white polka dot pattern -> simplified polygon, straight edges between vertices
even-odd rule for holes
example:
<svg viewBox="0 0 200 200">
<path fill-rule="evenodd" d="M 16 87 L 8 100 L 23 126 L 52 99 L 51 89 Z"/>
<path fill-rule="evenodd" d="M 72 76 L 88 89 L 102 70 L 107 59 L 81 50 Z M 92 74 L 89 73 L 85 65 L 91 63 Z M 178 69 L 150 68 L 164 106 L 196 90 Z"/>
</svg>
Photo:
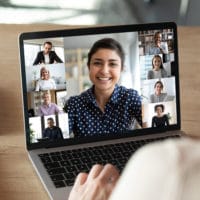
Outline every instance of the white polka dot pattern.
<svg viewBox="0 0 200 200">
<path fill-rule="evenodd" d="M 141 116 L 141 98 L 138 94 L 136 90 L 130 89 L 124 88 L 126 87 L 116 85 L 113 93 L 108 103 L 106 104 L 104 113 L 101 111 L 96 102 L 93 92 L 94 86 L 81 94 L 77 96 L 70 97 L 68 101 L 66 102 L 65 109 L 68 113 L 69 119 L 69 126 L 70 132 L 73 132 L 76 137 L 92 136 L 97 135 L 103 135 L 103 136 L 111 134 L 116 134 L 128 130 L 135 118 L 140 125 L 142 121 Z"/>
</svg>

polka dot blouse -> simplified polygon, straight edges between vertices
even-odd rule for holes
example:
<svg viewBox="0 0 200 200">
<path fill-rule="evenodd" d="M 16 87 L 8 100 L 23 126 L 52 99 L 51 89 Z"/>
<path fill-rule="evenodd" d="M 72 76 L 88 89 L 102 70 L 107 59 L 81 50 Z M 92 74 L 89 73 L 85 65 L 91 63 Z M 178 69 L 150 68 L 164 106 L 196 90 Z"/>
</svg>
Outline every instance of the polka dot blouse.
<svg viewBox="0 0 200 200">
<path fill-rule="evenodd" d="M 66 103 L 64 110 L 68 112 L 69 120 L 69 126 L 70 132 L 74 133 L 75 137 L 79 137 L 99 135 L 117 134 L 126 130 L 133 129 L 133 123 L 137 120 L 138 123 L 141 124 L 141 99 L 136 90 L 124 88 L 126 87 L 116 85 L 112 95 L 110 99 L 106 105 L 104 112 L 101 111 L 96 102 L 93 91 L 94 91 L 94 86 L 89 89 L 81 94 L 77 96 L 70 97 Z"/>
</svg>

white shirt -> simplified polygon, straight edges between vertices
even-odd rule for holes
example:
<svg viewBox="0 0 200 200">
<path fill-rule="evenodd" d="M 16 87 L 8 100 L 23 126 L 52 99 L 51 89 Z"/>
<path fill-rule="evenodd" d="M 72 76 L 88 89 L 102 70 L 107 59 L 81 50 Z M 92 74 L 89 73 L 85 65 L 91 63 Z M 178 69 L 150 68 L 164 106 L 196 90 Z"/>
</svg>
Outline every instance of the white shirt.
<svg viewBox="0 0 200 200">
<path fill-rule="evenodd" d="M 45 80 L 39 79 L 36 84 L 36 88 L 35 91 L 46 90 L 55 90 L 56 89 L 56 85 L 54 80 L 52 79 Z"/>
<path fill-rule="evenodd" d="M 49 54 L 44 54 L 45 64 L 49 64 L 50 62 Z"/>
<path fill-rule="evenodd" d="M 183 138 L 185 139 L 175 140 L 170 139 L 164 142 L 158 142 L 153 144 L 147 145 L 139 150 L 131 159 L 125 169 L 122 175 L 109 199 L 110 200 L 123 200 L 121 199 L 130 200 L 200 200 L 200 141 L 196 141 L 191 139 L 187 139 Z"/>
</svg>

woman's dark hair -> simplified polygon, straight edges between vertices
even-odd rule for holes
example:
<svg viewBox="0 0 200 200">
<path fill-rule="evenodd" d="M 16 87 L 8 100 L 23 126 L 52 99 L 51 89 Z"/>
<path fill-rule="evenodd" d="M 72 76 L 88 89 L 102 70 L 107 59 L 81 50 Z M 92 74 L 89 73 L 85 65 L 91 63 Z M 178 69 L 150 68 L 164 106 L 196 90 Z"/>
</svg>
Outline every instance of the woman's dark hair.
<svg viewBox="0 0 200 200">
<path fill-rule="evenodd" d="M 47 117 L 47 121 L 53 121 L 54 123 L 54 119 L 51 117 L 49 117 L 48 119 Z"/>
<path fill-rule="evenodd" d="M 160 84 L 162 88 L 164 87 L 163 83 L 161 81 L 157 81 L 154 85 L 154 88 L 156 88 L 156 85 L 159 84 Z"/>
<path fill-rule="evenodd" d="M 88 59 L 87 64 L 89 67 L 92 55 L 96 53 L 99 49 L 108 49 L 116 51 L 116 52 L 119 56 L 121 59 L 121 65 L 123 70 L 124 65 L 125 55 L 124 51 L 120 43 L 117 41 L 111 38 L 104 38 L 102 39 L 101 39 L 95 42 L 91 48 L 88 54 Z"/>
<path fill-rule="evenodd" d="M 160 55 L 154 55 L 154 57 L 152 59 L 152 67 L 154 70 L 153 60 L 156 58 L 160 58 L 161 62 L 160 69 L 163 69 L 164 68 L 163 65 L 162 59 Z"/>
<path fill-rule="evenodd" d="M 47 44 L 51 46 L 52 47 L 53 46 L 51 42 L 49 41 L 45 41 L 44 43 L 44 47 L 46 43 Z"/>
<path fill-rule="evenodd" d="M 165 108 L 163 104 L 157 104 L 159 105 L 155 105 L 154 109 L 155 113 L 158 107 L 161 107 L 162 111 L 163 112 L 164 112 L 164 108 Z"/>
</svg>

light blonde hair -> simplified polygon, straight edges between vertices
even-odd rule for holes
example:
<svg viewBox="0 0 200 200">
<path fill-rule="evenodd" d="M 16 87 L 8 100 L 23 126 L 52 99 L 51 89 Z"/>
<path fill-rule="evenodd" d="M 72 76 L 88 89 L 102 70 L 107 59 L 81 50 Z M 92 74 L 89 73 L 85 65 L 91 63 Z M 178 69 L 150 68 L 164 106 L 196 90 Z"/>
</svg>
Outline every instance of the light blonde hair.
<svg viewBox="0 0 200 200">
<path fill-rule="evenodd" d="M 50 77 L 50 72 L 45 66 L 41 68 L 40 71 L 40 78 L 42 78 L 42 73 L 44 70 L 48 72 L 48 80 Z"/>
</svg>

